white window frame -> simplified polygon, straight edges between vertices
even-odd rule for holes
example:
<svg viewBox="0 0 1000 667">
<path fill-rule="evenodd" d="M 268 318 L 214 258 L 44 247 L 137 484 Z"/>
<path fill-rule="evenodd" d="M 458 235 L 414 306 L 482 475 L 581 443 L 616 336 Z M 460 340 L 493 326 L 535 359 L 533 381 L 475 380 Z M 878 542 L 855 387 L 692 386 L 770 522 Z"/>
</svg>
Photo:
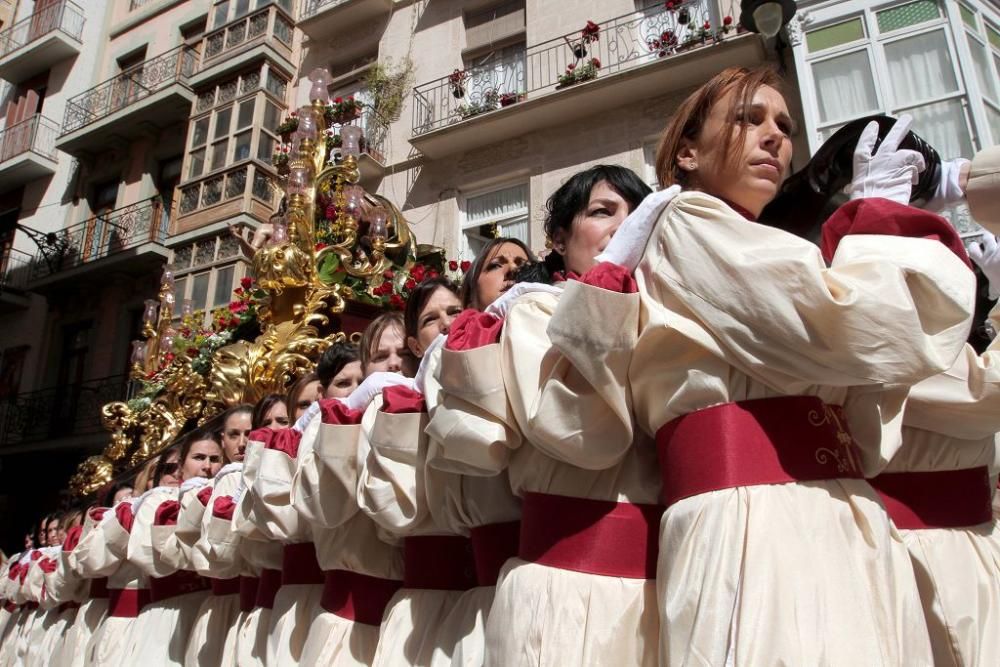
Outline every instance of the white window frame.
<svg viewBox="0 0 1000 667">
<path fill-rule="evenodd" d="M 469 242 L 470 236 L 487 242 L 492 239 L 469 232 L 484 225 L 495 225 L 501 228 L 511 224 L 526 223 L 529 239 L 522 239 L 530 248 L 531 223 L 530 206 L 531 196 L 530 181 L 526 179 L 495 186 L 476 190 L 461 194 L 459 199 L 461 218 L 459 233 L 459 246 L 458 250 L 460 259 L 472 261 L 476 255 Z M 523 185 L 525 192 L 525 204 L 524 209 L 515 213 L 502 215 L 486 221 L 480 220 L 472 221 L 468 220 L 469 200 L 493 193 Z M 497 236 L 505 236 L 501 233 Z"/>
<path fill-rule="evenodd" d="M 204 326 L 210 326 L 213 310 L 226 306 L 234 300 L 233 292 L 243 277 L 250 275 L 249 262 L 241 252 L 224 258 L 219 257 L 221 242 L 225 234 L 207 238 L 198 239 L 185 245 L 192 245 L 192 265 L 178 268 L 175 275 L 175 281 L 184 280 L 183 289 L 176 292 L 175 320 L 179 322 L 181 307 L 184 299 L 192 298 L 194 278 L 205 273 L 209 275 L 206 291 L 206 302 L 203 309 L 204 315 L 203 322 Z M 214 303 L 218 277 L 221 272 L 230 267 L 234 267 L 232 287 L 228 299 L 221 303 Z M 214 244 L 212 260 L 201 264 L 194 264 L 197 244 L 212 240 Z"/>
</svg>

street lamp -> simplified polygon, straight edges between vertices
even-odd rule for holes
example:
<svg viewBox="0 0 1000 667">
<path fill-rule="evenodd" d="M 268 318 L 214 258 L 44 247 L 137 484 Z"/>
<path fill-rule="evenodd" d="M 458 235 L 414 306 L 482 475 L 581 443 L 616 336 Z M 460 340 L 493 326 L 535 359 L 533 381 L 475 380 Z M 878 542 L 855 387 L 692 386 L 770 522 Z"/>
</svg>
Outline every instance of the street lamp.
<svg viewBox="0 0 1000 667">
<path fill-rule="evenodd" d="M 741 0 L 741 8 L 740 23 L 749 31 L 760 33 L 763 37 L 770 39 L 775 37 L 785 25 L 789 22 L 796 12 L 796 3 L 792 0 Z"/>
</svg>

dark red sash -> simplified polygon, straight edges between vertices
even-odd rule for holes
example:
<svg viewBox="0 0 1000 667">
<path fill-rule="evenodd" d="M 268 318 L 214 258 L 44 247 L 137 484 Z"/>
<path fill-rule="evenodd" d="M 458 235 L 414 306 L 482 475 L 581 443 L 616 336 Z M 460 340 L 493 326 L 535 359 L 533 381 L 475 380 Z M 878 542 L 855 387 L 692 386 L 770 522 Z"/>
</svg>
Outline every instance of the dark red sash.
<svg viewBox="0 0 1000 667">
<path fill-rule="evenodd" d="M 240 577 L 233 577 L 228 579 L 208 578 L 213 596 L 217 596 L 236 595 L 240 593 Z"/>
<path fill-rule="evenodd" d="M 881 497 L 890 517 L 899 529 L 954 528 L 968 527 L 992 521 L 992 490 L 987 466 L 949 471 L 883 473 L 869 481 Z"/>
<path fill-rule="evenodd" d="M 669 506 L 685 498 L 722 489 L 805 481 L 863 477 L 859 456 L 840 407 L 828 405 L 814 396 L 790 396 L 723 404 L 689 413 L 666 424 L 656 433 L 663 484 L 664 503 Z"/>
<path fill-rule="evenodd" d="M 324 575 L 318 563 L 314 543 L 309 542 L 284 545 L 282 556 L 281 585 L 318 585 L 324 583 Z"/>
<path fill-rule="evenodd" d="M 17 611 L 17 605 L 13 602 L 9 600 L 3 600 L 3 609 L 9 613 L 13 613 Z"/>
<path fill-rule="evenodd" d="M 386 607 L 393 596 L 403 585 L 402 581 L 379 578 L 343 570 L 326 571 L 321 604 L 323 609 L 340 617 L 362 623 L 376 626 L 380 625 Z"/>
<path fill-rule="evenodd" d="M 149 578 L 151 601 L 155 603 L 186 594 L 208 590 L 209 585 L 205 578 L 192 571 L 179 571 L 168 576 L 160 578 Z"/>
<path fill-rule="evenodd" d="M 454 535 L 442 536 L 413 536 L 404 538 L 404 588 L 439 590 L 468 590 L 477 586 L 471 541 L 467 538 Z"/>
<path fill-rule="evenodd" d="M 489 524 L 470 528 L 470 535 L 475 563 L 477 582 L 479 586 L 495 586 L 502 568 L 508 559 L 517 557 L 521 526 L 519 520 L 509 522 Z"/>
<path fill-rule="evenodd" d="M 249 612 L 254 609 L 260 578 L 247 576 L 239 576 L 239 583 L 240 605 L 240 612 Z"/>
<path fill-rule="evenodd" d="M 523 560 L 557 568 L 599 575 L 640 579 L 655 579 L 658 550 L 658 525 L 664 508 L 658 505 L 623 503 L 537 493 L 526 493 L 523 498 L 519 556 Z"/>
<path fill-rule="evenodd" d="M 282 571 L 275 569 L 262 569 L 258 582 L 257 592 L 254 606 L 258 608 L 264 608 L 269 609 L 273 608 L 275 597 L 282 584 Z"/>
<path fill-rule="evenodd" d="M 114 617 L 129 618 L 133 618 L 137 617 L 142 608 L 150 602 L 150 589 L 108 589 L 109 606 L 108 611 L 108 615 Z"/>
<path fill-rule="evenodd" d="M 109 591 L 107 587 L 108 580 L 105 576 L 100 578 L 96 578 L 91 580 L 88 598 L 91 599 L 105 599 L 109 598 Z"/>
</svg>

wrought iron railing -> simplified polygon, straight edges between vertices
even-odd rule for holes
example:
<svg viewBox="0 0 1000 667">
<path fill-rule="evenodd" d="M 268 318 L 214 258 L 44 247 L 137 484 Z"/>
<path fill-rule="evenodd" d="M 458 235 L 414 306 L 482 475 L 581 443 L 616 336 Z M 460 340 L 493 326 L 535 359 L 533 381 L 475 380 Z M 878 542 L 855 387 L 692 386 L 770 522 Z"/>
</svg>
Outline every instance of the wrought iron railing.
<svg viewBox="0 0 1000 667">
<path fill-rule="evenodd" d="M 243 16 L 216 30 L 207 34 L 203 40 L 202 66 L 214 63 L 234 50 L 272 36 L 291 50 L 294 24 L 290 16 L 280 9 L 286 2 L 278 5 L 272 5 Z"/>
<path fill-rule="evenodd" d="M 57 123 L 37 113 L 36 115 L 8 127 L 0 132 L 0 163 L 29 151 L 53 160 L 57 159 L 55 141 L 59 133 L 59 127 Z"/>
<path fill-rule="evenodd" d="M 318 13 L 322 10 L 331 8 L 343 4 L 351 0 L 304 0 L 301 6 L 299 21 L 310 18 Z"/>
<path fill-rule="evenodd" d="M 47 440 L 63 437 L 97 434 L 104 432 L 101 422 L 101 407 L 107 403 L 125 399 L 128 391 L 128 375 L 115 375 L 108 377 L 54 387 L 16 395 L 0 402 L 0 447 Z"/>
<path fill-rule="evenodd" d="M 70 0 L 62 0 L 58 3 L 49 5 L 16 23 L 9 28 L 0 32 L 0 58 L 4 57 L 16 50 L 55 30 L 60 30 L 77 41 L 81 39 L 84 22 L 84 11 Z"/>
<path fill-rule="evenodd" d="M 737 32 L 736 18 L 723 13 L 732 3 L 721 4 L 712 0 L 689 0 L 685 2 L 664 3 L 601 22 L 595 39 L 587 39 L 584 29 L 528 47 L 522 51 L 509 48 L 504 50 L 505 56 L 482 62 L 475 67 L 417 86 L 414 90 L 413 120 L 412 127 L 414 135 L 420 135 L 468 118 L 516 104 L 530 97 L 547 94 L 590 80 L 626 71 L 680 52 L 713 43 Z"/>
<path fill-rule="evenodd" d="M 31 255 L 19 250 L 11 248 L 0 255 L 0 291 L 10 288 L 22 290 L 26 288 L 31 269 L 32 259 Z"/>
<path fill-rule="evenodd" d="M 164 243 L 167 233 L 166 217 L 160 197 L 154 197 L 134 204 L 104 213 L 56 232 L 52 245 L 57 245 L 60 251 L 56 259 L 48 258 L 40 252 L 35 256 L 33 277 L 36 279 L 125 251 L 147 243 Z"/>
<path fill-rule="evenodd" d="M 180 46 L 156 57 L 138 64 L 68 101 L 61 134 L 69 133 L 125 108 L 175 83 L 187 85 L 187 79 L 196 69 L 198 56 L 196 50 L 189 46 Z"/>
<path fill-rule="evenodd" d="M 130 4 L 129 9 L 130 11 L 134 11 L 142 7 L 153 0 L 130 0 Z"/>
<path fill-rule="evenodd" d="M 194 182 L 181 185 L 178 207 L 178 216 L 185 216 L 242 197 L 248 192 L 254 197 L 268 204 L 273 203 L 276 184 L 273 175 L 256 162 L 248 161 L 208 175 Z"/>
</svg>

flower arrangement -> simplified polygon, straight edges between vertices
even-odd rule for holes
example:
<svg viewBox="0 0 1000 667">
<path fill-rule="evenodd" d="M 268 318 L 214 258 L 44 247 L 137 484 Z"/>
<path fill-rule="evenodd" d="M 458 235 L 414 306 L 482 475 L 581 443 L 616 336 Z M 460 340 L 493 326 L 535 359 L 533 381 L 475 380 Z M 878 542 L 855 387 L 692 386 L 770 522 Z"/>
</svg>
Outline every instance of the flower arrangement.
<svg viewBox="0 0 1000 667">
<path fill-rule="evenodd" d="M 601 65 L 599 58 L 592 58 L 581 66 L 579 66 L 575 63 L 568 64 L 565 72 L 558 77 L 558 88 L 563 88 L 596 78 Z"/>
<path fill-rule="evenodd" d="M 289 136 L 298 129 L 299 119 L 298 121 L 297 113 L 293 111 L 290 115 L 290 117 L 284 120 L 275 128 L 275 132 L 279 135 L 287 142 Z"/>
<path fill-rule="evenodd" d="M 278 173 L 283 175 L 287 173 L 289 168 L 290 150 L 290 146 L 287 144 L 278 144 L 272 154 L 271 158 L 271 162 L 278 172 Z"/>
<path fill-rule="evenodd" d="M 344 124 L 359 117 L 363 108 L 363 104 L 352 96 L 346 98 L 338 97 L 334 98 L 331 104 L 327 105 L 324 111 L 325 120 L 329 124 Z"/>
<path fill-rule="evenodd" d="M 499 102 L 501 107 L 507 107 L 523 100 L 527 97 L 525 93 L 514 93 L 508 92 L 500 95 Z"/>
<path fill-rule="evenodd" d="M 668 29 L 662 32 L 661 36 L 649 40 L 647 44 L 650 51 L 656 53 L 658 57 L 663 57 L 673 52 L 677 46 L 678 42 L 677 36 L 673 31 Z"/>
<path fill-rule="evenodd" d="M 589 20 L 581 31 L 579 41 L 570 41 L 567 37 L 566 39 L 574 55 L 578 60 L 587 56 L 587 45 L 597 41 L 600 33 L 600 25 Z"/>
<path fill-rule="evenodd" d="M 453 96 L 458 99 L 464 97 L 465 93 L 465 88 L 464 84 L 468 75 L 464 70 L 460 70 L 456 68 L 448 78 L 452 91 Z"/>
<path fill-rule="evenodd" d="M 466 119 L 487 112 L 495 110 L 500 107 L 500 93 L 495 89 L 489 89 L 484 92 L 481 97 L 479 102 L 470 102 L 467 104 L 461 105 L 456 109 L 462 119 Z"/>
</svg>

